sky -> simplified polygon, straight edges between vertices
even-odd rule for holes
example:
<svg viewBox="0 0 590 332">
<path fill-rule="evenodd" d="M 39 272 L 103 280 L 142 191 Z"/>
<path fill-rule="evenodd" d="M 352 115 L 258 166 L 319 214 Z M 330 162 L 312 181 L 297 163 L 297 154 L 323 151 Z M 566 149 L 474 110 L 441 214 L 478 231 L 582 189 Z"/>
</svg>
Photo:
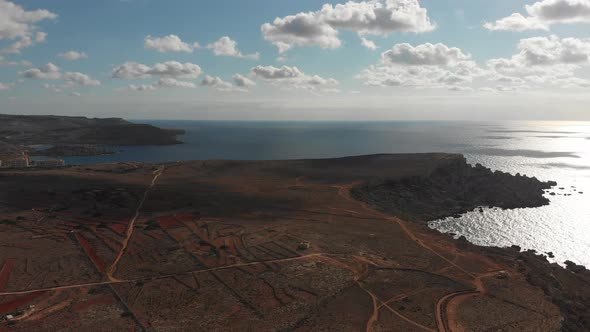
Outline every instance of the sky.
<svg viewBox="0 0 590 332">
<path fill-rule="evenodd" d="M 138 119 L 267 120 L 590 120 L 590 0 L 379 0 L 330 2 L 313 0 L 227 0 L 205 1 L 183 0 L 0 0 L 0 113 L 76 115 Z"/>
</svg>

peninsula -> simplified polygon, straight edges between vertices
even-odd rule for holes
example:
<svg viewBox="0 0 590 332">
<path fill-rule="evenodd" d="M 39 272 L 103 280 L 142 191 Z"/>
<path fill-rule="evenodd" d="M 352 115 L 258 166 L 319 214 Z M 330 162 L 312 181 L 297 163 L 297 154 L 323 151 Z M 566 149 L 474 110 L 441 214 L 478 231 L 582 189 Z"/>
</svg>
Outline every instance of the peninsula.
<svg viewBox="0 0 590 332">
<path fill-rule="evenodd" d="M 110 153 L 103 146 L 140 145 L 164 145 L 181 144 L 177 136 L 184 134 L 184 130 L 162 129 L 151 125 L 134 123 L 118 118 L 96 118 L 57 116 L 5 115 L 0 114 L 0 157 L 14 157 L 19 155 L 24 151 L 28 151 L 32 154 L 40 154 L 30 147 L 38 145 L 50 146 L 51 148 L 48 153 L 52 156 L 64 156 L 87 155 Z"/>
<path fill-rule="evenodd" d="M 469 165 L 460 154 L 406 154 L 402 155 L 376 155 L 335 159 L 279 161 L 201 161 L 160 164 L 131 163 L 77 167 L 51 170 L 0 170 L 0 300 L 0 331 L 93 331 L 97 330 L 174 331 L 260 330 L 271 331 L 581 331 L 590 329 L 590 272 L 570 262 L 567 269 L 550 263 L 543 256 L 513 248 L 481 248 L 427 228 L 425 220 L 456 214 L 481 206 L 512 208 L 549 204 L 542 192 L 555 184 L 521 176 L 514 176 Z"/>
</svg>

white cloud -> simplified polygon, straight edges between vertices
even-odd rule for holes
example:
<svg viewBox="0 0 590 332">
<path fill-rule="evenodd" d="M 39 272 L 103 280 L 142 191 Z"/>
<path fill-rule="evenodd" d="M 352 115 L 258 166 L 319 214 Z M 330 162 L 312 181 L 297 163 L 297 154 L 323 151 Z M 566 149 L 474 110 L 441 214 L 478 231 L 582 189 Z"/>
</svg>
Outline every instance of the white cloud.
<svg viewBox="0 0 590 332">
<path fill-rule="evenodd" d="M 575 64 L 588 64 L 590 57 L 590 39 L 566 38 L 562 39 L 554 35 L 547 37 L 540 37 L 524 39 L 520 41 L 519 46 L 520 53 L 513 59 L 518 62 L 531 66 L 538 65 Z"/>
<path fill-rule="evenodd" d="M 471 59 L 471 55 L 464 53 L 461 49 L 441 44 L 432 44 L 428 43 L 415 46 L 405 43 L 401 43 L 382 53 L 380 62 L 362 71 L 357 77 L 370 86 L 409 86 L 421 88 L 428 87 L 451 87 L 471 83 L 475 78 L 483 76 L 485 72 Z"/>
<path fill-rule="evenodd" d="M 3 91 L 11 89 L 13 86 L 13 84 L 4 83 L 0 82 L 0 91 Z"/>
<path fill-rule="evenodd" d="M 174 61 L 169 61 L 162 63 L 158 63 L 151 67 L 146 65 L 135 62 L 127 62 L 115 68 L 112 72 L 112 77 L 118 79 L 124 79 L 133 80 L 138 79 L 159 78 L 156 82 L 148 85 L 144 84 L 138 85 L 133 84 L 123 88 L 118 89 L 118 91 L 150 91 L 162 88 L 197 88 L 196 84 L 190 80 L 196 79 L 202 72 L 201 67 L 195 64 L 189 63 L 182 63 Z"/>
<path fill-rule="evenodd" d="M 158 87 L 171 88 L 196 88 L 196 84 L 194 82 L 177 80 L 173 78 L 169 78 L 165 77 L 164 78 L 160 78 L 156 84 Z"/>
<path fill-rule="evenodd" d="M 540 21 L 536 18 L 532 17 L 525 17 L 519 13 L 514 13 L 507 17 L 500 19 L 493 23 L 487 22 L 484 24 L 484 28 L 493 31 L 516 31 L 520 32 L 528 30 L 547 30 L 549 29 L 548 25 Z"/>
<path fill-rule="evenodd" d="M 215 42 L 208 45 L 207 44 L 207 48 L 211 49 L 216 56 L 226 56 L 242 58 L 255 59 L 259 59 L 260 55 L 259 53 L 249 54 L 243 54 L 238 48 L 236 41 L 227 36 L 224 36 Z"/>
<path fill-rule="evenodd" d="M 58 57 L 65 59 L 65 60 L 74 61 L 88 58 L 88 56 L 87 54 L 83 52 L 73 51 L 69 51 L 62 53 L 58 54 Z"/>
<path fill-rule="evenodd" d="M 93 79 L 89 76 L 85 74 L 78 72 L 67 72 L 62 75 L 61 79 L 67 82 L 76 83 L 74 84 L 85 86 L 99 86 L 100 82 L 97 80 Z"/>
<path fill-rule="evenodd" d="M 228 92 L 246 92 L 249 91 L 243 88 L 235 86 L 230 83 L 225 81 L 219 77 L 216 77 L 208 75 L 200 82 L 202 86 L 210 87 L 214 88 L 219 91 Z"/>
<path fill-rule="evenodd" d="M 526 11 L 533 17 L 537 17 L 542 20 L 552 23 L 575 23 L 579 22 L 590 23 L 590 1 L 586 0 L 542 0 L 544 1 L 537 2 L 532 5 L 526 5 Z"/>
<path fill-rule="evenodd" d="M 28 11 L 21 6 L 9 1 L 4 0 L 0 0 L 0 41 L 7 40 L 13 40 L 14 42 L 6 48 L 0 49 L 0 52 L 7 53 L 19 53 L 24 48 L 32 46 L 36 42 L 40 42 L 44 41 L 46 37 L 46 33 L 36 31 L 37 27 L 34 24 L 44 20 L 55 19 L 57 15 L 49 11 L 43 9 Z"/>
<path fill-rule="evenodd" d="M 146 36 L 144 42 L 144 47 L 147 49 L 152 49 L 156 50 L 160 52 L 193 52 L 193 50 L 198 48 L 201 46 L 197 42 L 190 44 L 183 41 L 177 35 L 172 34 L 162 37 L 153 37 L 150 35 Z"/>
<path fill-rule="evenodd" d="M 116 89 L 116 91 L 134 91 L 141 92 L 150 91 L 154 91 L 156 88 L 152 85 L 136 85 L 132 84 L 126 87 Z"/>
<path fill-rule="evenodd" d="M 302 72 L 296 67 L 283 66 L 279 68 L 272 66 L 257 66 L 252 69 L 252 73 L 256 76 L 260 78 L 268 80 L 275 79 L 295 78 L 304 76 L 303 72 Z"/>
<path fill-rule="evenodd" d="M 514 13 L 507 17 L 500 19 L 493 23 L 485 23 L 484 27 L 492 31 L 501 30 L 515 31 L 536 30 L 548 30 L 552 24 L 590 23 L 590 0 L 543 0 L 530 5 L 524 6 L 528 16 L 525 16 L 519 13 Z"/>
<path fill-rule="evenodd" d="M 459 48 L 453 47 L 450 48 L 444 44 L 440 43 L 436 44 L 426 43 L 415 47 L 406 43 L 400 43 L 402 44 L 397 44 L 391 49 L 382 53 L 382 58 L 385 63 L 407 65 L 445 66 L 453 65 L 459 63 L 470 60 L 471 56 L 462 52 Z"/>
<path fill-rule="evenodd" d="M 152 67 L 142 64 L 134 62 L 127 62 L 115 68 L 112 73 L 112 78 L 123 79 L 141 79 L 155 77 L 165 77 L 179 79 L 195 79 L 201 74 L 202 70 L 198 65 L 190 63 L 182 63 L 174 61 L 168 61 L 163 63 L 157 63 Z"/>
<path fill-rule="evenodd" d="M 100 86 L 100 81 L 96 80 L 85 74 L 78 72 L 61 72 L 60 68 L 52 63 L 49 63 L 41 67 L 29 69 L 20 73 L 24 78 L 43 80 L 59 80 L 64 82 L 60 85 L 54 85 L 60 89 L 71 88 L 78 85 L 81 86 Z"/>
<path fill-rule="evenodd" d="M 231 78 L 233 78 L 234 84 L 239 87 L 249 87 L 256 86 L 256 83 L 250 79 L 240 74 L 236 74 Z"/>
<path fill-rule="evenodd" d="M 365 37 L 361 37 L 361 45 L 367 48 L 367 49 L 374 50 L 378 49 L 378 48 L 374 42 L 374 41 L 366 39 Z"/>
<path fill-rule="evenodd" d="M 546 37 L 538 37 L 523 39 L 518 43 L 518 52 L 509 58 L 503 58 L 491 59 L 487 63 L 490 68 L 505 81 L 510 79 L 515 80 L 522 80 L 532 83 L 539 84 L 560 82 L 559 79 L 567 79 L 574 78 L 577 70 L 590 65 L 590 39 L 564 38 L 563 39 L 553 35 Z"/>
<path fill-rule="evenodd" d="M 394 32 L 411 32 L 420 33 L 433 30 L 436 26 L 430 21 L 426 9 L 422 8 L 417 0 L 373 0 L 360 2 L 350 1 L 344 4 L 338 4 L 334 6 L 326 3 L 319 11 L 297 14 L 275 19 L 272 23 L 264 23 L 261 28 L 264 38 L 272 43 L 283 53 L 295 46 L 318 46 L 322 48 L 331 49 L 341 47 L 342 43 L 338 35 L 338 30 L 343 29 L 356 32 L 361 35 L 387 35 Z"/>
<path fill-rule="evenodd" d="M 251 73 L 256 77 L 263 80 L 268 83 L 286 88 L 305 89 L 303 90 L 317 91 L 321 89 L 330 89 L 339 84 L 337 80 L 330 78 L 326 78 L 316 75 L 307 75 L 296 67 L 283 66 L 279 68 L 272 66 L 258 66 L 251 69 Z"/>
<path fill-rule="evenodd" d="M 590 88 L 590 80 L 576 77 L 568 77 L 570 78 L 558 79 L 554 82 L 554 83 L 559 86 L 565 88 Z"/>
<path fill-rule="evenodd" d="M 23 77 L 28 78 L 34 79 L 49 80 L 57 80 L 61 78 L 60 68 L 52 63 L 49 63 L 41 67 L 30 69 L 25 71 L 21 73 Z"/>
</svg>

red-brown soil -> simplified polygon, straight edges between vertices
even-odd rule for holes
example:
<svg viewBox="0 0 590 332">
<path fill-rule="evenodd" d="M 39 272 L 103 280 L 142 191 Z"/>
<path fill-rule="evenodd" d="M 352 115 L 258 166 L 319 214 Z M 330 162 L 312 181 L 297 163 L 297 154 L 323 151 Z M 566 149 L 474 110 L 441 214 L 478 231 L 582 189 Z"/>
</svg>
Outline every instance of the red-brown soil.
<svg viewBox="0 0 590 332">
<path fill-rule="evenodd" d="M 559 331 L 564 317 L 576 324 L 544 286 L 545 264 L 526 265 L 534 256 L 511 250 L 478 248 L 428 229 L 421 222 L 408 222 L 351 197 L 351 188 L 380 179 L 401 179 L 408 176 L 426 176 L 458 157 L 449 154 L 373 156 L 321 161 L 249 162 L 213 161 L 179 163 L 163 165 L 136 164 L 120 173 L 121 165 L 101 165 L 57 170 L 0 172 L 0 191 L 11 194 L 1 201 L 0 262 L 15 260 L 9 270 L 4 263 L 0 277 L 6 279 L 0 294 L 0 330 L 8 328 L 12 331 L 106 331 L 110 330 L 159 331 L 462 331 L 490 330 L 519 331 Z M 551 274 L 567 282 L 560 289 L 562 297 L 569 296 L 569 287 L 583 276 L 560 269 Z M 1 321 L 2 315 L 18 313 L 18 319 Z M 533 280 L 528 273 L 534 269 L 541 278 Z M 50 207 L 42 212 L 30 209 L 41 206 Z"/>
</svg>

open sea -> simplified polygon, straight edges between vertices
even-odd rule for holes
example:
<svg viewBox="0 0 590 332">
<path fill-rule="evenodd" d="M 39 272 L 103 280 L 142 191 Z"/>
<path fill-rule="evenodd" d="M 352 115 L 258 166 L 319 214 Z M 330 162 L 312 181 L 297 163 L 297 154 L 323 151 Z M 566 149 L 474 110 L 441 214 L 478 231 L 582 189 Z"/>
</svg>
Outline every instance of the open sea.
<svg viewBox="0 0 590 332">
<path fill-rule="evenodd" d="M 551 204 L 545 207 L 504 211 L 497 209 L 485 209 L 484 213 L 470 212 L 461 217 L 429 222 L 430 226 L 442 232 L 450 232 L 464 236 L 473 243 L 486 246 L 503 246 L 518 245 L 525 249 L 534 249 L 541 253 L 552 252 L 559 263 L 569 260 L 590 267 L 590 122 L 503 122 L 493 123 L 463 122 L 242 122 L 135 120 L 161 127 L 186 129 L 186 135 L 180 137 L 186 144 L 171 146 L 113 147 L 119 153 L 104 156 L 65 158 L 67 164 L 86 164 L 130 161 L 157 162 L 184 160 L 225 159 L 248 160 L 325 158 L 380 153 L 452 152 L 464 154 L 470 163 L 480 163 L 492 169 L 535 176 L 540 179 L 557 181 L 556 196 L 549 196 Z"/>
</svg>

